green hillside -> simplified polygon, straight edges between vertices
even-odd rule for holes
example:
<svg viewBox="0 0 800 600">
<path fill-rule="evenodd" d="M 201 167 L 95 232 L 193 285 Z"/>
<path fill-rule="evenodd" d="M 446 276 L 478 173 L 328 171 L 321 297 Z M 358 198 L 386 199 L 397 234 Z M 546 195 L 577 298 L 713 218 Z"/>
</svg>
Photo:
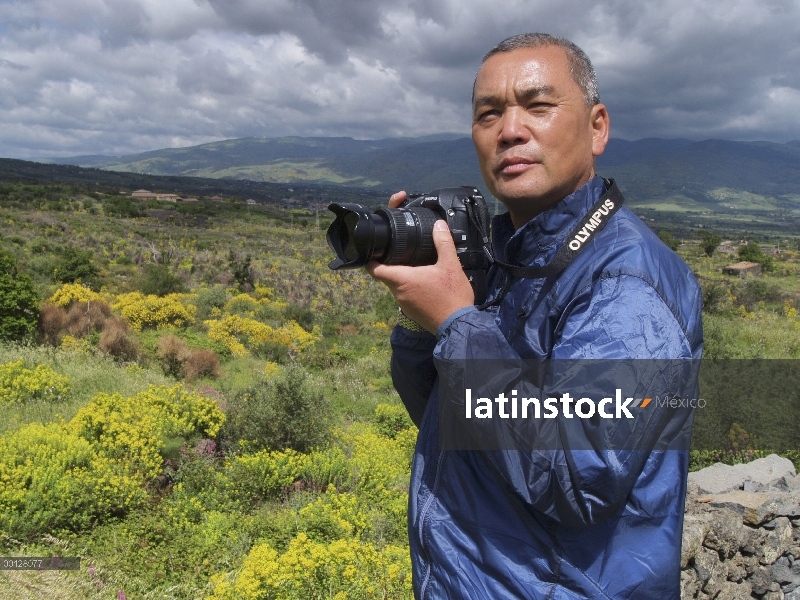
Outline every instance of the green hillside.
<svg viewBox="0 0 800 600">
<path fill-rule="evenodd" d="M 157 175 L 186 176 L 292 184 L 310 184 L 424 191 L 439 187 L 457 185 L 477 185 L 486 193 L 471 140 L 465 136 L 450 134 L 417 138 L 392 138 L 380 140 L 355 140 L 351 138 L 247 138 L 228 140 L 186 148 L 166 149 L 120 157 L 92 156 L 56 159 L 50 161 L 122 172 Z M 605 152 L 598 160 L 598 170 L 602 175 L 616 178 L 630 205 L 638 205 L 668 212 L 711 211 L 724 214 L 733 211 L 792 211 L 800 209 L 800 143 L 740 142 L 719 140 L 647 139 L 635 141 L 611 139 Z"/>
</svg>

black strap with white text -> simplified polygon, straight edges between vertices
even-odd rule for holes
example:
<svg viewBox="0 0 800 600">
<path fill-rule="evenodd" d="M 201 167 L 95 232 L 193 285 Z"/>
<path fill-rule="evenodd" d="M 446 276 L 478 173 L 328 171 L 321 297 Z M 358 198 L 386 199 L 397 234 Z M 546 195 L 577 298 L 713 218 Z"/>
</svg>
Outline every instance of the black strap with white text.
<svg viewBox="0 0 800 600">
<path fill-rule="evenodd" d="M 490 262 L 495 264 L 511 277 L 522 278 L 544 278 L 562 272 L 588 244 L 595 235 L 601 231 L 623 204 L 624 199 L 614 180 L 610 178 L 608 189 L 592 207 L 571 232 L 553 260 L 549 264 L 539 267 L 527 267 L 505 263 L 496 259 L 493 254 L 488 234 L 488 227 L 477 214 L 472 204 L 467 204 L 468 213 L 473 223 L 481 232 L 483 243 L 483 249 Z M 500 302 L 507 292 L 512 278 L 506 277 L 500 293 L 495 299 L 478 307 L 482 309 Z"/>
</svg>

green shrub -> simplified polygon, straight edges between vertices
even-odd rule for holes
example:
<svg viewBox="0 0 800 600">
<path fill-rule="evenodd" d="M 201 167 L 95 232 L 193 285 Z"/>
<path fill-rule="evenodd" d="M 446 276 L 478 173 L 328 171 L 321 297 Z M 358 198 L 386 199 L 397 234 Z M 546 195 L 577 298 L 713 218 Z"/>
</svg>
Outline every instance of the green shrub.
<svg viewBox="0 0 800 600">
<path fill-rule="evenodd" d="M 226 422 L 220 436 L 234 447 L 254 450 L 267 449 L 292 449 L 303 452 L 326 445 L 330 439 L 332 410 L 329 402 L 322 392 L 311 385 L 305 371 L 297 365 L 290 365 L 274 379 L 264 381 L 240 392 L 231 401 Z"/>
<path fill-rule="evenodd" d="M 301 306 L 296 304 L 290 304 L 284 309 L 283 314 L 285 320 L 289 321 L 293 320 L 298 323 L 301 327 L 307 331 L 312 331 L 315 321 L 314 313 L 310 308 Z"/>
<path fill-rule="evenodd" d="M 19 273 L 16 264 L 16 259 L 10 254 L 0 249 L 0 341 L 22 341 L 32 336 L 36 330 L 39 316 L 39 301 L 32 281 L 28 275 Z"/>
<path fill-rule="evenodd" d="M 185 286 L 183 280 L 172 272 L 167 264 L 155 264 L 151 263 L 146 266 L 138 287 L 140 292 L 146 295 L 164 296 L 174 293 L 181 293 L 185 292 Z"/>
<path fill-rule="evenodd" d="M 267 340 L 259 343 L 253 348 L 253 352 L 256 356 L 265 360 L 281 364 L 285 364 L 289 358 L 289 347 L 276 341 Z"/>
<path fill-rule="evenodd" d="M 212 287 L 203 289 L 199 291 L 194 301 L 194 303 L 197 308 L 197 321 L 201 322 L 210 318 L 212 310 L 216 308 L 221 311 L 228 299 L 226 290 L 220 286 L 214 286 Z"/>
<path fill-rule="evenodd" d="M 731 297 L 728 288 L 722 283 L 715 281 L 701 281 L 702 295 L 702 310 L 706 312 L 715 313 L 721 312 L 732 307 Z"/>
<path fill-rule="evenodd" d="M 91 250 L 80 250 L 72 246 L 66 246 L 63 251 L 57 264 L 55 272 L 55 277 L 56 281 L 64 283 L 72 283 L 79 281 L 91 287 L 96 287 L 99 271 L 97 267 L 93 262 L 93 254 Z"/>
<path fill-rule="evenodd" d="M 410 428 L 413 424 L 404 405 L 399 405 L 379 404 L 375 410 L 375 421 L 376 429 L 382 434 L 392 439 L 396 437 L 399 432 Z"/>
<path fill-rule="evenodd" d="M 659 239 L 673 251 L 678 251 L 679 243 L 669 231 L 663 230 L 659 230 L 658 235 Z"/>
</svg>

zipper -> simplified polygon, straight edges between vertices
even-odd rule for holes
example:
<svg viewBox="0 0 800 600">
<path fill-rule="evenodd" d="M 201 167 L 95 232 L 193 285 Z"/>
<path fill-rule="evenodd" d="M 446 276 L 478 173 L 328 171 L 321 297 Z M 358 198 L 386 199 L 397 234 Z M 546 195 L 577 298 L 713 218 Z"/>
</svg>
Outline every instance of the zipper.
<svg viewBox="0 0 800 600">
<path fill-rule="evenodd" d="M 421 546 L 426 555 L 426 573 L 420 589 L 420 600 L 424 600 L 426 589 L 430 579 L 432 567 L 432 561 L 428 550 L 425 546 L 423 531 L 424 521 L 437 492 L 440 479 L 441 466 L 444 455 L 443 451 L 439 451 L 433 485 L 429 496 L 424 504 L 420 515 L 418 531 Z"/>
</svg>

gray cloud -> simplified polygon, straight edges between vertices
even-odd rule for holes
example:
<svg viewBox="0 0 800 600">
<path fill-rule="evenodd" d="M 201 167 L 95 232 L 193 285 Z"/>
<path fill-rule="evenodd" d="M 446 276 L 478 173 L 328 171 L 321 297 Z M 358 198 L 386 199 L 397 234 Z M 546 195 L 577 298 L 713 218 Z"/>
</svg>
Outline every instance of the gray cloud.
<svg viewBox="0 0 800 600">
<path fill-rule="evenodd" d="M 366 138 L 469 130 L 469 91 L 483 52 L 506 36 L 525 31 L 548 31 L 572 39 L 586 50 L 597 67 L 603 99 L 612 115 L 612 135 L 626 138 L 669 137 L 788 140 L 800 138 L 800 121 L 794 116 L 800 97 L 800 0 L 695 0 L 664 0 L 658 4 L 629 0 L 510 0 L 501 4 L 487 0 L 171 0 L 0 0 L 0 155 L 24 158 L 91 153 L 121 154 L 169 146 L 189 145 L 228 137 L 291 135 L 344 135 Z"/>
</svg>

